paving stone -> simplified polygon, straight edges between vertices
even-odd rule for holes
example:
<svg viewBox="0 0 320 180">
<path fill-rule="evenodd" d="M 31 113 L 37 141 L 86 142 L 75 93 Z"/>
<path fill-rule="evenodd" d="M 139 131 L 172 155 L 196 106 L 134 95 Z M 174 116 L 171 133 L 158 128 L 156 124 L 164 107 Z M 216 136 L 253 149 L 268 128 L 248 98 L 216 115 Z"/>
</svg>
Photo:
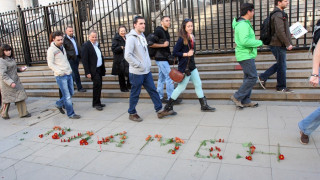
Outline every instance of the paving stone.
<svg viewBox="0 0 320 180">
<path fill-rule="evenodd" d="M 76 173 L 76 171 L 64 168 L 62 168 L 51 166 L 44 166 L 44 165 L 27 162 L 22 161 L 14 165 L 15 174 L 17 179 L 22 179 L 29 180 L 40 179 L 57 180 L 55 179 L 67 180 L 74 176 Z"/>
<path fill-rule="evenodd" d="M 136 155 L 124 153 L 110 152 L 101 152 L 101 154 L 84 168 L 81 170 L 84 172 L 94 173 L 96 174 L 112 176 L 120 177 L 120 175 L 129 164 L 135 159 Z"/>
<path fill-rule="evenodd" d="M 273 168 L 289 170 L 302 171 L 304 172 L 319 173 L 320 165 L 320 156 L 317 150 L 318 149 L 297 148 L 286 147 L 282 147 L 280 148 L 281 154 L 285 155 L 285 160 L 279 162 L 277 161 L 277 157 L 272 157 L 271 160 L 271 167 Z M 274 152 L 277 152 L 278 147 L 276 146 L 272 146 L 271 145 L 270 150 Z"/>
<path fill-rule="evenodd" d="M 245 166 L 226 164 L 222 164 L 219 173 L 218 180 L 228 180 L 230 179 L 235 180 L 252 179 L 267 180 L 272 179 L 272 177 L 271 168 L 255 167 L 249 166 Z"/>
<path fill-rule="evenodd" d="M 158 157 L 148 156 L 138 155 L 130 165 L 123 170 L 121 174 L 121 177 L 133 179 L 142 179 L 140 180 L 147 179 L 151 179 L 155 180 L 160 179 L 164 179 L 166 175 L 174 163 L 174 159 L 168 158 L 162 158 Z"/>
<path fill-rule="evenodd" d="M 228 141 L 228 142 L 233 143 L 241 143 L 251 142 L 255 144 L 265 145 L 269 145 L 268 129 L 247 128 L 235 128 L 235 127 L 231 129 L 230 135 Z"/>
<path fill-rule="evenodd" d="M 178 159 L 174 164 L 171 169 L 168 173 L 165 179 L 168 180 L 173 180 L 180 179 L 189 180 L 200 179 L 202 175 L 207 169 L 210 165 L 210 163 L 206 162 L 197 161 L 191 160 L 184 160 Z"/>
</svg>

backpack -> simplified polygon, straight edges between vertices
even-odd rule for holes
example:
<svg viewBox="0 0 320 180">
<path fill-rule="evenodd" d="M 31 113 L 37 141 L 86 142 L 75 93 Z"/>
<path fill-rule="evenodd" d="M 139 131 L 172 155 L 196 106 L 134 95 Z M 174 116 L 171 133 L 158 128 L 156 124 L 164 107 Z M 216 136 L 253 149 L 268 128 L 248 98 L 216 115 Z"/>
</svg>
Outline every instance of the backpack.
<svg viewBox="0 0 320 180">
<path fill-rule="evenodd" d="M 285 17 L 284 12 L 279 10 L 271 12 L 269 16 L 265 19 L 261 25 L 260 32 L 260 40 L 264 43 L 262 44 L 268 45 L 270 44 L 272 36 L 271 31 L 271 19 L 272 15 L 276 13 L 277 12 L 282 12 L 283 17 Z"/>
<path fill-rule="evenodd" d="M 157 51 L 157 49 L 155 48 L 150 48 L 150 46 L 159 41 L 159 39 L 154 33 L 150 33 L 147 37 L 146 39 L 147 41 L 148 46 L 148 50 L 150 58 L 154 57 L 156 55 Z"/>
<path fill-rule="evenodd" d="M 312 41 L 311 48 L 312 46 L 312 51 L 314 51 L 315 47 L 318 42 L 320 38 L 320 25 L 315 25 L 314 30 L 312 37 Z"/>
</svg>

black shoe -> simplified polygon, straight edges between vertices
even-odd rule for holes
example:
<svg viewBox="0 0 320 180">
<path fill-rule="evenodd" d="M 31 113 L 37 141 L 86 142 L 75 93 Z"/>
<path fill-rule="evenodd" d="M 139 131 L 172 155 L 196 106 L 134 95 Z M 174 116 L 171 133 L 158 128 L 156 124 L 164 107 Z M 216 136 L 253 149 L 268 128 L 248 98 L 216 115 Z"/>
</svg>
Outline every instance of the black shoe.
<svg viewBox="0 0 320 180">
<path fill-rule="evenodd" d="M 27 115 L 20 117 L 22 118 L 26 118 L 31 117 L 31 114 L 29 112 Z"/>
<path fill-rule="evenodd" d="M 167 104 L 169 101 L 167 99 L 163 98 L 162 97 L 161 101 L 163 104 Z"/>
<path fill-rule="evenodd" d="M 127 89 L 121 89 L 121 92 L 129 92 L 129 90 Z"/>
<path fill-rule="evenodd" d="M 174 101 L 176 100 L 174 100 L 171 98 L 170 98 L 164 108 L 165 111 L 173 111 Z"/>
<path fill-rule="evenodd" d="M 103 107 L 101 106 L 94 106 L 95 109 L 99 111 L 102 111 L 103 109 Z"/>
<path fill-rule="evenodd" d="M 214 112 L 216 109 L 217 108 L 211 107 L 207 104 L 207 100 L 205 96 L 203 98 L 199 98 L 199 101 L 201 105 L 201 111 L 206 112 Z"/>
<path fill-rule="evenodd" d="M 65 112 L 62 107 L 56 107 L 59 111 L 61 114 L 65 114 Z"/>
<path fill-rule="evenodd" d="M 105 107 L 107 105 L 105 104 L 100 104 L 101 107 Z"/>
<path fill-rule="evenodd" d="M 295 92 L 294 91 L 288 88 L 285 88 L 281 89 L 277 88 L 277 92 L 291 93 Z"/>
<path fill-rule="evenodd" d="M 82 117 L 80 115 L 74 114 L 75 115 L 68 117 L 71 119 L 80 119 Z"/>
<path fill-rule="evenodd" d="M 260 86 L 264 89 L 266 89 L 266 81 L 262 80 L 259 76 L 258 78 L 258 82 L 259 80 Z"/>
<path fill-rule="evenodd" d="M 174 101 L 174 105 L 176 105 L 181 104 L 182 100 L 183 99 L 177 99 Z"/>
<path fill-rule="evenodd" d="M 83 89 L 78 89 L 78 92 L 86 92 L 88 90 L 81 88 Z"/>
<path fill-rule="evenodd" d="M 5 120 L 6 120 L 10 119 L 10 117 L 1 117 Z"/>
</svg>

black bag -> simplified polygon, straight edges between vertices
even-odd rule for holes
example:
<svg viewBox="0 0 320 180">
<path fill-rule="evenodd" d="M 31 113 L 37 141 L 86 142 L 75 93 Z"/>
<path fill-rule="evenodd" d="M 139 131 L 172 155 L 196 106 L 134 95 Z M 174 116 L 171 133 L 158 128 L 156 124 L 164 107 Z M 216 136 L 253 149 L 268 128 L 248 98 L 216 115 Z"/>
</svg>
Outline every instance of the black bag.
<svg viewBox="0 0 320 180">
<path fill-rule="evenodd" d="M 156 36 L 155 35 L 154 33 L 151 33 L 147 36 L 146 41 L 147 39 L 148 49 L 149 55 L 152 59 L 153 56 L 154 58 L 157 52 L 157 49 L 155 48 L 150 48 L 149 46 L 153 45 L 153 44 L 158 42 L 159 40 L 160 39 Z"/>
<path fill-rule="evenodd" d="M 285 17 L 285 15 L 283 11 L 278 10 L 278 11 L 271 12 L 269 16 L 265 19 L 261 25 L 260 32 L 260 40 L 264 43 L 262 44 L 268 45 L 270 44 L 272 36 L 271 31 L 271 19 L 272 15 L 276 13 L 277 12 L 282 12 L 283 17 Z"/>
<path fill-rule="evenodd" d="M 314 32 L 312 37 L 313 41 L 312 46 L 312 51 L 314 51 L 315 47 L 318 42 L 320 38 L 320 23 L 319 25 L 315 25 Z"/>
</svg>

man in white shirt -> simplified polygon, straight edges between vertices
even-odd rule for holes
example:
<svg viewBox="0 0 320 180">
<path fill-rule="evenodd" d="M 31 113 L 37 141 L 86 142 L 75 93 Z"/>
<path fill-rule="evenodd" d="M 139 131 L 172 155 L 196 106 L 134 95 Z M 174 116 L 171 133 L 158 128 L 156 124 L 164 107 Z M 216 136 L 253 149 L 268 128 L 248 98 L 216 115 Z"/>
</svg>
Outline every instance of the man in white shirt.
<svg viewBox="0 0 320 180">
<path fill-rule="evenodd" d="M 101 98 L 102 82 L 102 76 L 105 76 L 105 72 L 106 72 L 104 63 L 101 51 L 98 42 L 97 33 L 98 32 L 94 30 L 90 30 L 89 35 L 89 41 L 85 42 L 82 47 L 81 52 L 81 58 L 85 72 L 86 77 L 91 79 L 93 82 L 93 100 L 92 104 L 93 108 L 95 108 L 99 111 L 103 110 L 103 107 L 105 107 L 105 104 L 102 104 L 100 98 Z"/>
<path fill-rule="evenodd" d="M 72 73 L 73 79 L 75 82 L 76 83 L 78 92 L 86 92 L 86 91 L 82 86 L 79 71 L 78 72 L 80 57 L 80 48 L 76 38 L 73 33 L 73 28 L 72 26 L 68 26 L 66 29 L 65 34 L 63 45 L 66 50 L 68 60 L 72 69 Z"/>
</svg>

